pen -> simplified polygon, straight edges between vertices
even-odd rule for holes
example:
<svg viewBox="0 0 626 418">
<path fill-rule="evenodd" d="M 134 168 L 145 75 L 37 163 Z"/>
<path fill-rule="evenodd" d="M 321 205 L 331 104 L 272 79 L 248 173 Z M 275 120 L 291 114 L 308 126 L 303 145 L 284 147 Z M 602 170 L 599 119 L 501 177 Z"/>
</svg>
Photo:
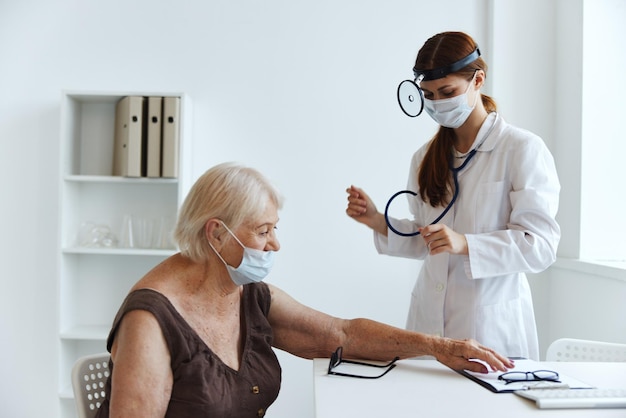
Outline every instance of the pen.
<svg viewBox="0 0 626 418">
<path fill-rule="evenodd" d="M 536 384 L 523 386 L 521 390 L 533 390 L 554 389 L 569 389 L 569 385 L 565 383 L 550 383 L 542 382 Z"/>
</svg>

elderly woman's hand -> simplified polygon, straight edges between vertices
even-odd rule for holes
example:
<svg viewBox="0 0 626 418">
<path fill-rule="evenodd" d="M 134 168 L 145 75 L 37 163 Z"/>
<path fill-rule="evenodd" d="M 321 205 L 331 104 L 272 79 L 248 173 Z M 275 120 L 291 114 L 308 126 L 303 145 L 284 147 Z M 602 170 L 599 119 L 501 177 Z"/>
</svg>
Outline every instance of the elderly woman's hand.
<svg viewBox="0 0 626 418">
<path fill-rule="evenodd" d="M 503 356 L 471 339 L 465 340 L 458 340 L 446 338 L 441 338 L 437 340 L 434 351 L 434 355 L 437 360 L 443 364 L 455 370 L 466 370 L 481 373 L 486 373 L 489 371 L 485 365 L 486 363 L 492 370 L 505 371 L 509 368 L 514 367 L 514 363 L 509 359 Z"/>
</svg>

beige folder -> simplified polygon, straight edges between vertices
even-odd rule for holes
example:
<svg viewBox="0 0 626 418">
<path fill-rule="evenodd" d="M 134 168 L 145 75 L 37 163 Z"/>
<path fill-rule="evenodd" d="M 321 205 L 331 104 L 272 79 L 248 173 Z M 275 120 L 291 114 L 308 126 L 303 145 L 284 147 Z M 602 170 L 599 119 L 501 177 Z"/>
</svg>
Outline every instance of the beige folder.
<svg viewBox="0 0 626 418">
<path fill-rule="evenodd" d="M 162 107 L 163 97 L 147 97 L 147 115 L 146 124 L 147 136 L 146 165 L 147 163 L 146 173 L 147 177 L 161 177 L 161 153 L 162 131 Z"/>
<path fill-rule="evenodd" d="M 163 121 L 162 130 L 162 177 L 174 178 L 178 177 L 179 142 L 180 130 L 180 97 L 163 97 L 163 113 L 162 117 Z"/>
<path fill-rule="evenodd" d="M 113 176 L 139 177 L 142 175 L 142 146 L 143 124 L 143 108 L 144 98 L 140 96 L 127 96 L 118 101 L 116 108 L 115 127 Z"/>
</svg>

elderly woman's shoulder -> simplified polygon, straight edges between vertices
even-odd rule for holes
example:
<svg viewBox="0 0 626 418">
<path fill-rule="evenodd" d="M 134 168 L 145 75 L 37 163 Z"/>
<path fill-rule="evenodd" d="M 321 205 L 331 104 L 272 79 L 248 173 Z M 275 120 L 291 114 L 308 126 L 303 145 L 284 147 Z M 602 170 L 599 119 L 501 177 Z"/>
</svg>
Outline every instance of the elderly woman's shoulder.
<svg viewBox="0 0 626 418">
<path fill-rule="evenodd" d="M 166 294 L 173 287 L 177 286 L 185 280 L 182 280 L 185 276 L 192 277 L 198 273 L 194 271 L 199 270 L 199 266 L 188 258 L 183 256 L 179 252 L 167 258 L 155 266 L 150 270 L 135 284 L 131 290 L 146 288 L 151 288 Z"/>
</svg>

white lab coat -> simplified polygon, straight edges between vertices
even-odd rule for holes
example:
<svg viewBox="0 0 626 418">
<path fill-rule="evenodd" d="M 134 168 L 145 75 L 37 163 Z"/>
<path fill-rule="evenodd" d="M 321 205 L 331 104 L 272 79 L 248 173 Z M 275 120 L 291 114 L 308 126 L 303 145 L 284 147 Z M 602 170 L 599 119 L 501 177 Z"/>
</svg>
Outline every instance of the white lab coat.
<svg viewBox="0 0 626 418">
<path fill-rule="evenodd" d="M 407 328 L 430 334 L 462 339 L 473 338 L 505 355 L 539 360 L 538 342 L 531 293 L 525 272 L 541 272 L 555 261 L 561 231 L 555 217 L 558 207 L 560 186 L 553 158 L 541 138 L 529 132 L 509 125 L 494 112 L 487 119 L 478 133 L 474 146 L 484 140 L 475 156 L 459 174 L 459 196 L 452 208 L 440 222 L 466 236 L 469 256 L 442 254 L 430 256 L 421 236 L 403 238 L 388 230 L 388 237 L 374 232 L 375 247 L 382 254 L 425 260 L 412 292 Z M 418 150 L 412 158 L 408 189 L 418 193 L 417 198 L 409 195 L 409 204 L 414 220 L 389 219 L 396 230 L 404 232 L 414 232 L 417 227 L 429 224 L 441 214 L 443 207 L 433 208 L 420 200 L 417 178 L 418 169 L 428 144 Z"/>
</svg>

